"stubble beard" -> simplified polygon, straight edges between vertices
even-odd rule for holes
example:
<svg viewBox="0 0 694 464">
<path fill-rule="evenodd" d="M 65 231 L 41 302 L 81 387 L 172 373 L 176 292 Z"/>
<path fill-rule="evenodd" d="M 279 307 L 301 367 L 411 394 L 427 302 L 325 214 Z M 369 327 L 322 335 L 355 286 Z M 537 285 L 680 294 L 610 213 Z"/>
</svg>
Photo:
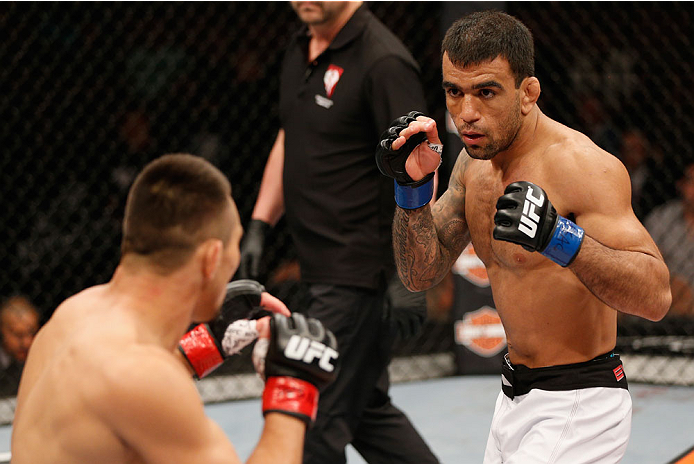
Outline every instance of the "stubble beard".
<svg viewBox="0 0 694 464">
<path fill-rule="evenodd" d="M 318 8 L 319 12 L 302 13 L 300 9 L 296 11 L 301 21 L 308 26 L 320 26 L 328 23 L 334 20 L 334 19 L 341 10 L 336 10 L 332 8 L 328 8 L 321 2 L 316 2 L 317 4 L 313 8 Z"/>
<path fill-rule="evenodd" d="M 466 152 L 471 158 L 479 160 L 492 160 L 497 154 L 506 150 L 513 144 L 520 129 L 521 124 L 520 107 L 520 103 L 518 100 L 517 103 L 504 121 L 500 125 L 500 130 L 501 138 L 496 138 L 489 134 L 483 133 L 489 140 L 485 146 L 469 146 L 463 142 Z M 459 133 L 464 131 L 459 129 Z"/>
</svg>

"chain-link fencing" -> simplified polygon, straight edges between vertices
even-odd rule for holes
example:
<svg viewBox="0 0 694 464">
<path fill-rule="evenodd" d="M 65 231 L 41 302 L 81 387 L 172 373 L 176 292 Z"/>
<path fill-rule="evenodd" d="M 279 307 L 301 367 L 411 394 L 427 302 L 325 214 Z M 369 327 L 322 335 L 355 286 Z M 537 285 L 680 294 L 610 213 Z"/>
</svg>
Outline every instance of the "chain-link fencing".
<svg viewBox="0 0 694 464">
<path fill-rule="evenodd" d="M 250 218 L 266 159 L 278 129 L 278 80 L 283 48 L 300 25 L 288 2 L 158 2 L 154 3 L 6 2 L 0 4 L 0 238 L 0 296 L 24 295 L 41 310 L 44 322 L 59 302 L 83 288 L 108 281 L 118 261 L 121 220 L 126 192 L 138 170 L 155 157 L 168 152 L 189 152 L 206 157 L 228 175 L 244 225 Z M 691 9 L 682 3 L 503 2 L 494 4 L 524 21 L 536 37 L 536 73 L 543 87 L 539 105 L 547 115 L 582 132 L 623 161 L 632 175 L 634 211 L 651 227 L 673 273 L 673 308 L 665 320 L 655 323 L 628 317 L 620 318 L 618 349 L 641 360 L 630 377 L 648 381 L 694 384 L 690 362 L 694 354 L 694 231 L 687 231 L 694 206 L 694 193 L 687 197 L 687 181 L 694 183 L 694 172 L 686 169 L 694 160 L 691 146 L 694 62 Z M 478 2 L 369 2 L 370 9 L 406 44 L 420 64 L 430 113 L 445 128 L 445 111 L 440 72 L 440 41 L 447 27 L 464 12 L 486 6 Z M 428 293 L 429 319 L 418 337 L 398 342 L 391 372 L 397 381 L 458 373 L 452 308 L 457 300 L 452 276 Z M 282 220 L 269 236 L 261 275 L 269 290 L 295 308 L 302 296 L 291 240 Z M 255 396 L 259 390 L 247 352 L 199 385 L 208 401 Z M 455 154 L 449 151 L 443 169 L 443 188 Z M 10 399 L 6 407 L 9 418 L 14 404 Z M 13 383 L 7 375 L 0 382 Z"/>
</svg>

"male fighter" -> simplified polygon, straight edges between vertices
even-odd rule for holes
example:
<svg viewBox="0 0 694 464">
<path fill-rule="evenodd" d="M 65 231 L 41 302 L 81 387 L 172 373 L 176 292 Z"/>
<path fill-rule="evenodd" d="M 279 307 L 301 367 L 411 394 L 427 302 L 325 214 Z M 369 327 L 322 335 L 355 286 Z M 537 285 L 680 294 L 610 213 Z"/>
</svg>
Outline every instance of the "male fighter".
<svg viewBox="0 0 694 464">
<path fill-rule="evenodd" d="M 631 209 L 629 174 L 617 158 L 599 148 L 589 138 L 545 116 L 537 105 L 541 85 L 534 75 L 534 53 L 531 33 L 522 23 L 507 14 L 489 11 L 471 14 L 455 22 L 447 32 L 442 45 L 443 86 L 448 109 L 465 146 L 457 159 L 448 188 L 432 209 L 429 205 L 431 175 L 440 162 L 439 154 L 428 145 L 441 144 L 434 120 L 414 112 L 395 121 L 382 137 L 376 158 L 382 172 L 395 178 L 397 208 L 393 228 L 396 261 L 401 280 L 413 291 L 425 290 L 441 280 L 470 240 L 487 269 L 495 302 L 506 332 L 509 351 L 486 450 L 485 463 L 617 463 L 625 452 L 630 432 L 631 402 L 620 358 L 614 352 L 618 311 L 658 321 L 667 313 L 671 300 L 667 269 L 655 244 Z"/>
<path fill-rule="evenodd" d="M 239 463 L 239 459 L 223 431 L 204 414 L 204 409 L 188 368 L 179 357 L 179 346 L 200 376 L 226 354 L 233 352 L 233 340 L 218 331 L 215 322 L 197 327 L 180 342 L 191 322 L 213 320 L 228 292 L 237 309 L 245 299 L 286 314 L 286 307 L 254 285 L 226 285 L 239 264 L 239 246 L 242 230 L 228 180 L 206 160 L 189 155 L 166 155 L 147 165 L 131 187 L 125 211 L 121 260 L 110 282 L 84 290 L 63 302 L 39 332 L 31 348 L 19 390 L 12 437 L 12 462 L 17 464 L 68 463 Z M 248 463 L 300 463 L 306 426 L 315 417 L 318 389 L 334 378 L 334 336 L 317 321 L 294 315 L 289 318 L 275 313 L 264 333 L 268 347 L 263 366 L 267 380 L 262 404 L 266 419 L 259 442 Z M 311 348 L 313 356 L 301 356 Z"/>
</svg>

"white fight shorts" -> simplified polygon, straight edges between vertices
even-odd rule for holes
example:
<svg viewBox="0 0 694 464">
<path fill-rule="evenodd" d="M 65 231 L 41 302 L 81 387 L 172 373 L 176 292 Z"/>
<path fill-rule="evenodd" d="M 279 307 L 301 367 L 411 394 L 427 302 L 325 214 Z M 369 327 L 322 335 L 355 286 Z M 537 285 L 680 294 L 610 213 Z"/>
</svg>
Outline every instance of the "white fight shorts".
<svg viewBox="0 0 694 464">
<path fill-rule="evenodd" d="M 603 464 L 618 463 L 625 453 L 631 430 L 632 404 L 621 362 L 618 355 L 607 354 L 588 362 L 534 369 L 510 364 L 507 357 L 502 376 L 502 390 L 497 399 L 483 464 L 530 464 L 543 463 L 572 464 L 595 463 Z"/>
</svg>

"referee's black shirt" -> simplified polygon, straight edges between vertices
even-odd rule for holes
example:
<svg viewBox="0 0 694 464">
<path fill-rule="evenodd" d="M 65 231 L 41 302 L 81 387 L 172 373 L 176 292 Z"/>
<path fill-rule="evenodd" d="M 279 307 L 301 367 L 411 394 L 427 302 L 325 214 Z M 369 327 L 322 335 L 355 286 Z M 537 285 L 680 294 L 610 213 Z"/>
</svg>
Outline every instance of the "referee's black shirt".
<svg viewBox="0 0 694 464">
<path fill-rule="evenodd" d="M 285 153 L 283 179 L 286 220 L 297 249 L 303 281 L 376 288 L 380 280 L 393 271 L 391 231 L 394 208 L 393 180 L 380 174 L 376 166 L 374 155 L 380 135 L 394 119 L 413 110 L 426 111 L 417 62 L 402 44 L 363 4 L 338 34 L 326 51 L 308 64 L 308 30 L 304 27 L 292 41 L 286 51 L 281 76 L 280 116 L 285 135 Z"/>
</svg>

